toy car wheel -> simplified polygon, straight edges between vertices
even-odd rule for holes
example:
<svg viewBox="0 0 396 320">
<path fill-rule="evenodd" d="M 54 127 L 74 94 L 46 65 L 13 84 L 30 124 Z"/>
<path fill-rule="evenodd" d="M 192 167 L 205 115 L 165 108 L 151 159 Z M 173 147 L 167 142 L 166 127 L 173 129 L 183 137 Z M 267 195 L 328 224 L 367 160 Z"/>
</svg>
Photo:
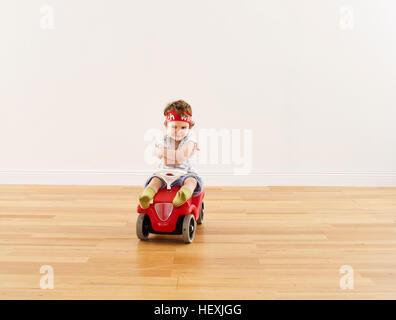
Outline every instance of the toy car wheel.
<svg viewBox="0 0 396 320">
<path fill-rule="evenodd" d="M 136 233 L 139 239 L 142 240 L 147 240 L 149 236 L 149 231 L 150 219 L 148 215 L 146 214 L 139 214 L 136 225 Z"/>
<path fill-rule="evenodd" d="M 197 224 L 199 224 L 199 225 L 203 223 L 204 217 L 204 202 L 202 202 L 200 213 L 200 214 L 197 220 Z"/>
<path fill-rule="evenodd" d="M 194 216 L 191 214 L 187 215 L 186 215 L 183 220 L 183 226 L 182 230 L 184 242 L 187 243 L 192 243 L 193 240 L 195 235 L 196 226 L 196 222 Z"/>
</svg>

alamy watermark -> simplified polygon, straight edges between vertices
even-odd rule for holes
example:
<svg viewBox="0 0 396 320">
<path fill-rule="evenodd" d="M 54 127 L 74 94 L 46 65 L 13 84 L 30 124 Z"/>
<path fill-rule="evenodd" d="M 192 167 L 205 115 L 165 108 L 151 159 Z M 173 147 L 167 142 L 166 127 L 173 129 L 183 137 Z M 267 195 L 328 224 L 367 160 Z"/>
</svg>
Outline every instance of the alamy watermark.
<svg viewBox="0 0 396 320">
<path fill-rule="evenodd" d="M 53 30 L 55 27 L 55 11 L 53 7 L 49 5 L 42 5 L 40 8 L 40 28 L 44 30 Z"/>
<path fill-rule="evenodd" d="M 40 277 L 40 288 L 44 290 L 49 289 L 53 289 L 54 287 L 54 271 L 52 266 L 48 265 L 42 265 L 40 269 L 40 274 L 44 274 L 44 275 Z"/>
<path fill-rule="evenodd" d="M 344 290 L 349 290 L 354 289 L 354 272 L 353 268 L 349 265 L 344 265 L 340 267 L 339 272 L 339 273 L 344 274 L 346 274 L 341 277 L 340 282 L 340 288 Z"/>
<path fill-rule="evenodd" d="M 220 129 L 202 129 L 198 130 L 198 139 L 193 135 L 199 146 L 198 159 L 198 164 L 202 165 L 213 164 L 232 165 L 233 174 L 249 174 L 253 166 L 253 129 L 230 129 L 222 128 Z M 146 163 L 151 165 L 156 163 L 157 159 L 153 155 L 155 144 L 163 135 L 162 130 L 158 129 L 150 129 L 145 132 L 144 137 L 144 141 L 151 141 L 151 145 L 147 146 L 144 152 L 144 159 Z M 221 150 L 221 157 L 219 157 L 219 150 Z"/>
<path fill-rule="evenodd" d="M 339 26 L 341 30 L 350 30 L 354 29 L 355 24 L 354 13 L 354 8 L 350 5 L 342 5 L 339 10 L 340 14 Z"/>
</svg>

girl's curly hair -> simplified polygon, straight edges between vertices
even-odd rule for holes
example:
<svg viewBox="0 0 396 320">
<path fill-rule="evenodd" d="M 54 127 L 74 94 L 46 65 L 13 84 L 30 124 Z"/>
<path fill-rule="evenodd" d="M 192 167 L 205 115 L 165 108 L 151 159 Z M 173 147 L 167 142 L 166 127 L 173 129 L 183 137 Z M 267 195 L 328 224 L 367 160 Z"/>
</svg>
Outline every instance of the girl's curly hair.
<svg viewBox="0 0 396 320">
<path fill-rule="evenodd" d="M 175 101 L 168 103 L 164 110 L 164 116 L 167 116 L 170 111 L 175 110 L 181 115 L 184 116 L 192 116 L 192 109 L 190 105 L 186 102 L 183 100 L 178 100 L 176 101 Z M 191 129 L 195 124 L 193 121 L 190 125 L 189 123 L 189 128 Z"/>
</svg>

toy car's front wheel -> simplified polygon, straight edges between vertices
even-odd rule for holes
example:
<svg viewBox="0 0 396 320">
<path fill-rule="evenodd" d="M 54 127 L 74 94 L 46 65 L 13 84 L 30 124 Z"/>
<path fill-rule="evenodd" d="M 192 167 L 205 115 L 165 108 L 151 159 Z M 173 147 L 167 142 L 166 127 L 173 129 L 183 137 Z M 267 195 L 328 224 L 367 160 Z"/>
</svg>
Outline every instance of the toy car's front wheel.
<svg viewBox="0 0 396 320">
<path fill-rule="evenodd" d="M 147 240 L 149 236 L 149 232 L 150 220 L 149 216 L 147 214 L 141 213 L 143 214 L 139 214 L 136 225 L 136 233 L 139 239 L 143 240 Z"/>
<path fill-rule="evenodd" d="M 183 238 L 185 243 L 192 243 L 193 240 L 195 235 L 196 226 L 196 222 L 193 214 L 188 214 L 190 215 L 186 215 L 183 220 L 183 226 L 182 230 Z"/>
</svg>

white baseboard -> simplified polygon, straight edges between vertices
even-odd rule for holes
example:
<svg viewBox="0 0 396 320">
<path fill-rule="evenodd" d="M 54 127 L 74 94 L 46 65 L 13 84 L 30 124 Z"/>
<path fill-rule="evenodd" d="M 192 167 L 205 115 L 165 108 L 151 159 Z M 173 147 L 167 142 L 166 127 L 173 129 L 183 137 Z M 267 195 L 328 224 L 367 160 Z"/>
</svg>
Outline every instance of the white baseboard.
<svg viewBox="0 0 396 320">
<path fill-rule="evenodd" d="M 371 186 L 396 187 L 396 172 L 362 172 L 358 173 L 346 172 L 341 173 L 311 172 L 271 172 L 257 171 L 247 174 L 241 174 L 210 172 L 198 171 L 204 182 L 204 185 L 211 186 Z M 26 184 L 49 185 L 111 185 L 142 186 L 148 177 L 153 172 L 148 170 L 115 172 L 105 171 L 65 171 L 61 170 L 57 171 L 20 171 L 11 170 L 7 171 L 0 171 L 0 184 Z"/>
</svg>

